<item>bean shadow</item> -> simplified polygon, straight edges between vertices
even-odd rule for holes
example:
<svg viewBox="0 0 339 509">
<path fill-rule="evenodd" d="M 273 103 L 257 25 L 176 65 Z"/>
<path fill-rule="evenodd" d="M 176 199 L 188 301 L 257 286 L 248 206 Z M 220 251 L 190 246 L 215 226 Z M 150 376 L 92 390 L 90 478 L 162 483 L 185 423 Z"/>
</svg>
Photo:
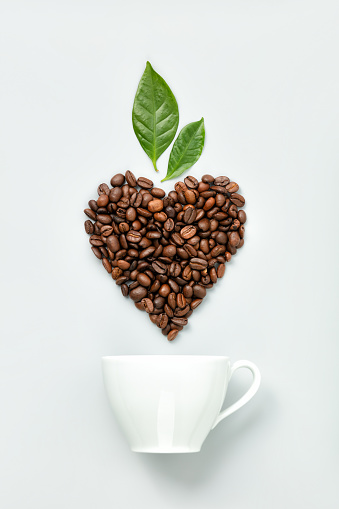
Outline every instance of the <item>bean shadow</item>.
<svg viewBox="0 0 339 509">
<path fill-rule="evenodd" d="M 261 388 L 254 400 L 236 413 L 220 423 L 207 437 L 199 453 L 183 454 L 138 454 L 138 461 L 151 471 L 151 475 L 165 477 L 190 488 L 195 485 L 199 486 L 210 479 L 214 474 L 216 469 L 222 468 L 226 470 L 242 440 L 250 440 L 249 436 L 256 437 L 260 428 L 266 428 L 273 421 L 277 414 L 277 405 L 271 393 L 266 389 Z M 236 400 L 233 396 L 237 389 L 227 399 L 226 406 L 230 406 L 229 399 Z"/>
</svg>

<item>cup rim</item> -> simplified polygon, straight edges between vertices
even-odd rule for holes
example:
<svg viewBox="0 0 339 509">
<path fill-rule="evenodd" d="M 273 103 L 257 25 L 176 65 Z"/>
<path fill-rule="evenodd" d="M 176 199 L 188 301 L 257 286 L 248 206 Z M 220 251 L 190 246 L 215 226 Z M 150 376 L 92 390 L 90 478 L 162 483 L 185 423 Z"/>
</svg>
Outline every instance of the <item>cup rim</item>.
<svg viewBox="0 0 339 509">
<path fill-rule="evenodd" d="M 173 354 L 143 354 L 139 355 L 135 354 L 129 355 L 120 355 L 106 356 L 102 356 L 102 360 L 134 360 L 141 359 L 145 360 L 156 359 L 162 360 L 167 359 L 187 359 L 193 360 L 191 359 L 198 360 L 230 360 L 230 357 L 226 356 L 211 355 L 207 355 Z"/>
</svg>

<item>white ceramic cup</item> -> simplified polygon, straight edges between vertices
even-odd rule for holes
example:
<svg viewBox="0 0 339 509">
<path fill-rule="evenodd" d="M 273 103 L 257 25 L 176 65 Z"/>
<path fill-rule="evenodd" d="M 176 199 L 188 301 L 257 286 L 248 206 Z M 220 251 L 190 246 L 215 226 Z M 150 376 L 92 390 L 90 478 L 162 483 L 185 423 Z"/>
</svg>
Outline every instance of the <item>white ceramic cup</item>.
<svg viewBox="0 0 339 509">
<path fill-rule="evenodd" d="M 104 380 L 109 400 L 118 421 L 128 440 L 132 451 L 148 453 L 177 453 L 198 452 L 209 432 L 223 419 L 237 410 L 250 400 L 258 390 L 260 383 L 260 372 L 252 362 L 241 360 L 231 365 L 229 358 L 220 356 L 160 355 L 135 355 L 130 356 L 111 356 L 102 358 Z M 228 383 L 235 370 L 245 367 L 253 373 L 253 382 L 248 391 L 234 404 L 220 412 L 226 394 Z"/>
</svg>

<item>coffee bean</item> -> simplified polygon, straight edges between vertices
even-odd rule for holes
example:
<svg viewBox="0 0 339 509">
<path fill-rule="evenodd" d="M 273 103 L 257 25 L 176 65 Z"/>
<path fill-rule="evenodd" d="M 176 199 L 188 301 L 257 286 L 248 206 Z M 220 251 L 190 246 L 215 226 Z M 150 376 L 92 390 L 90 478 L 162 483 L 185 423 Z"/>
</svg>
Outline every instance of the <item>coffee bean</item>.
<svg viewBox="0 0 339 509">
<path fill-rule="evenodd" d="M 153 183 L 151 180 L 144 177 L 140 177 L 137 179 L 137 183 L 139 186 L 140 187 L 144 189 L 150 189 L 153 187 Z"/>
<path fill-rule="evenodd" d="M 94 231 L 94 227 L 93 223 L 89 220 L 86 220 L 84 224 L 86 233 L 88 234 L 92 234 Z"/>
<path fill-rule="evenodd" d="M 183 227 L 180 232 L 181 237 L 186 240 L 192 237 L 196 234 L 196 227 L 192 225 L 188 225 L 184 227 Z"/>
<path fill-rule="evenodd" d="M 118 237 L 115 235 L 111 235 L 107 237 L 106 237 L 105 241 L 109 249 L 114 253 L 120 250 L 120 245 Z"/>
<path fill-rule="evenodd" d="M 189 176 L 184 179 L 184 182 L 187 187 L 188 188 L 193 189 L 197 189 L 199 184 L 198 180 L 194 177 L 193 176 Z"/>
<path fill-rule="evenodd" d="M 103 183 L 104 184 L 100 184 L 97 190 L 98 194 L 98 195 L 107 194 L 109 193 L 109 186 L 107 184 Z"/>
<path fill-rule="evenodd" d="M 84 212 L 90 219 L 95 220 L 96 218 L 96 213 L 91 209 L 84 209 Z"/>
<path fill-rule="evenodd" d="M 125 177 L 127 182 L 129 186 L 134 187 L 136 186 L 137 182 L 137 181 L 134 175 L 131 171 L 127 170 L 125 173 Z"/>
<path fill-rule="evenodd" d="M 117 174 L 116 174 L 112 177 L 110 182 L 112 187 L 122 186 L 123 185 L 125 180 L 125 176 L 123 174 L 119 173 Z"/>
<path fill-rule="evenodd" d="M 137 276 L 137 280 L 140 284 L 141 285 L 145 287 L 149 287 L 151 284 L 151 280 L 149 276 L 147 274 L 143 273 L 139 273 Z"/>
<path fill-rule="evenodd" d="M 168 245 L 163 248 L 163 254 L 165 257 L 169 257 L 171 258 L 175 256 L 177 251 L 177 248 L 173 245 Z"/>
<path fill-rule="evenodd" d="M 212 175 L 206 174 L 202 176 L 202 182 L 205 183 L 209 184 L 214 182 L 214 177 Z"/>
<path fill-rule="evenodd" d="M 153 196 L 157 198 L 161 198 L 165 197 L 165 193 L 166 194 L 164 190 L 160 188 L 154 188 L 150 191 L 152 195 Z"/>
<path fill-rule="evenodd" d="M 109 192 L 109 198 L 111 202 L 116 203 L 121 199 L 122 195 L 122 191 L 120 187 L 113 187 Z"/>
<path fill-rule="evenodd" d="M 240 222 L 240 223 L 244 224 L 246 221 L 246 212 L 244 210 L 240 210 L 238 213 L 238 218 Z"/>
<path fill-rule="evenodd" d="M 166 274 L 167 270 L 167 265 L 159 261 L 155 261 L 153 262 L 152 263 L 152 268 L 159 274 Z"/>
<path fill-rule="evenodd" d="M 230 201 L 238 207 L 243 207 L 245 203 L 245 200 L 243 196 L 237 193 L 232 193 L 230 196 Z"/>
<path fill-rule="evenodd" d="M 142 259 L 146 258 L 150 256 L 154 253 L 155 249 L 155 247 L 153 246 L 149 246 L 140 252 L 139 257 L 141 259 Z"/>
<path fill-rule="evenodd" d="M 191 302 L 191 306 L 190 306 L 193 311 L 195 309 L 201 304 L 202 300 L 203 299 L 196 299 Z"/>
<path fill-rule="evenodd" d="M 137 244 L 142 240 L 142 236 L 140 232 L 138 231 L 131 230 L 127 233 L 126 238 L 126 240 L 131 243 Z"/>
<path fill-rule="evenodd" d="M 91 247 L 91 248 L 93 252 L 98 259 L 102 259 L 102 254 L 99 248 L 94 246 Z"/>
<path fill-rule="evenodd" d="M 177 300 L 177 306 L 182 309 L 183 308 L 186 306 L 186 300 L 185 296 L 181 293 L 178 293 L 176 298 Z"/>
<path fill-rule="evenodd" d="M 174 329 L 170 330 L 170 331 L 167 336 L 168 341 L 173 341 L 177 336 L 179 332 L 179 330 L 177 329 Z"/>
<path fill-rule="evenodd" d="M 207 261 L 201 258 L 192 258 L 189 264 L 192 269 L 200 271 L 205 269 L 208 266 Z"/>
<path fill-rule="evenodd" d="M 203 205 L 203 210 L 206 211 L 210 210 L 213 207 L 215 203 L 215 198 L 211 196 L 206 201 L 204 207 Z"/>
<path fill-rule="evenodd" d="M 214 179 L 214 185 L 217 186 L 227 186 L 230 181 L 230 179 L 228 177 L 224 176 L 219 176 Z"/>
<path fill-rule="evenodd" d="M 236 231 L 231 233 L 230 232 L 229 239 L 229 244 L 233 247 L 237 247 L 240 241 L 240 237 L 238 232 Z"/>
<path fill-rule="evenodd" d="M 184 327 L 183 326 L 187 325 L 187 319 L 182 317 L 173 317 L 171 320 L 171 322 L 175 325 L 180 326 Z"/>
<path fill-rule="evenodd" d="M 141 303 L 146 312 L 150 314 L 151 312 L 152 314 L 154 310 L 154 306 L 152 300 L 148 298 L 143 298 L 141 301 Z"/>
<path fill-rule="evenodd" d="M 196 220 L 197 214 L 196 209 L 192 207 L 187 207 L 184 212 L 183 217 L 183 222 L 187 224 L 191 224 Z"/>
<path fill-rule="evenodd" d="M 124 297 L 128 296 L 129 289 L 127 283 L 126 285 L 125 283 L 121 285 L 121 290 L 122 294 Z"/>
<path fill-rule="evenodd" d="M 224 263 L 221 263 L 218 268 L 217 271 L 217 276 L 218 278 L 222 278 L 223 277 L 225 272 L 225 268 L 226 268 Z"/>
<path fill-rule="evenodd" d="M 193 288 L 193 294 L 196 298 L 203 299 L 206 295 L 206 290 L 203 286 L 199 285 L 194 285 Z"/>
<path fill-rule="evenodd" d="M 147 290 L 145 287 L 141 286 L 137 286 L 137 287 L 132 289 L 129 293 L 129 295 L 132 300 L 136 302 L 140 301 L 147 296 Z"/>
<path fill-rule="evenodd" d="M 148 210 L 153 213 L 156 212 L 160 212 L 163 208 L 163 201 L 160 199 L 152 199 L 148 204 Z"/>
<path fill-rule="evenodd" d="M 101 194 L 97 200 L 97 203 L 98 207 L 106 207 L 109 202 L 109 198 L 107 194 Z"/>
<path fill-rule="evenodd" d="M 173 219 L 169 218 L 165 221 L 164 226 L 165 231 L 169 232 L 173 230 L 175 225 Z"/>
</svg>

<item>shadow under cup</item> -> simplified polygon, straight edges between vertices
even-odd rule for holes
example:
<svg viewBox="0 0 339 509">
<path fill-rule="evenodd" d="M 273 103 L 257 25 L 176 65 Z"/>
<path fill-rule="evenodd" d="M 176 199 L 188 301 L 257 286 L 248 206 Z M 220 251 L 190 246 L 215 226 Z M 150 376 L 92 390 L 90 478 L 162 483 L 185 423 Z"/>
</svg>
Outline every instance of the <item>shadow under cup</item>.
<svg viewBox="0 0 339 509">
<path fill-rule="evenodd" d="M 109 400 L 118 421 L 133 451 L 152 453 L 173 453 L 198 452 L 209 432 L 222 418 L 220 412 L 226 393 L 228 383 L 233 371 L 228 357 L 211 356 L 151 355 L 114 356 L 102 358 L 104 380 Z M 253 371 L 248 365 L 242 364 L 236 367 L 248 367 Z"/>
</svg>

